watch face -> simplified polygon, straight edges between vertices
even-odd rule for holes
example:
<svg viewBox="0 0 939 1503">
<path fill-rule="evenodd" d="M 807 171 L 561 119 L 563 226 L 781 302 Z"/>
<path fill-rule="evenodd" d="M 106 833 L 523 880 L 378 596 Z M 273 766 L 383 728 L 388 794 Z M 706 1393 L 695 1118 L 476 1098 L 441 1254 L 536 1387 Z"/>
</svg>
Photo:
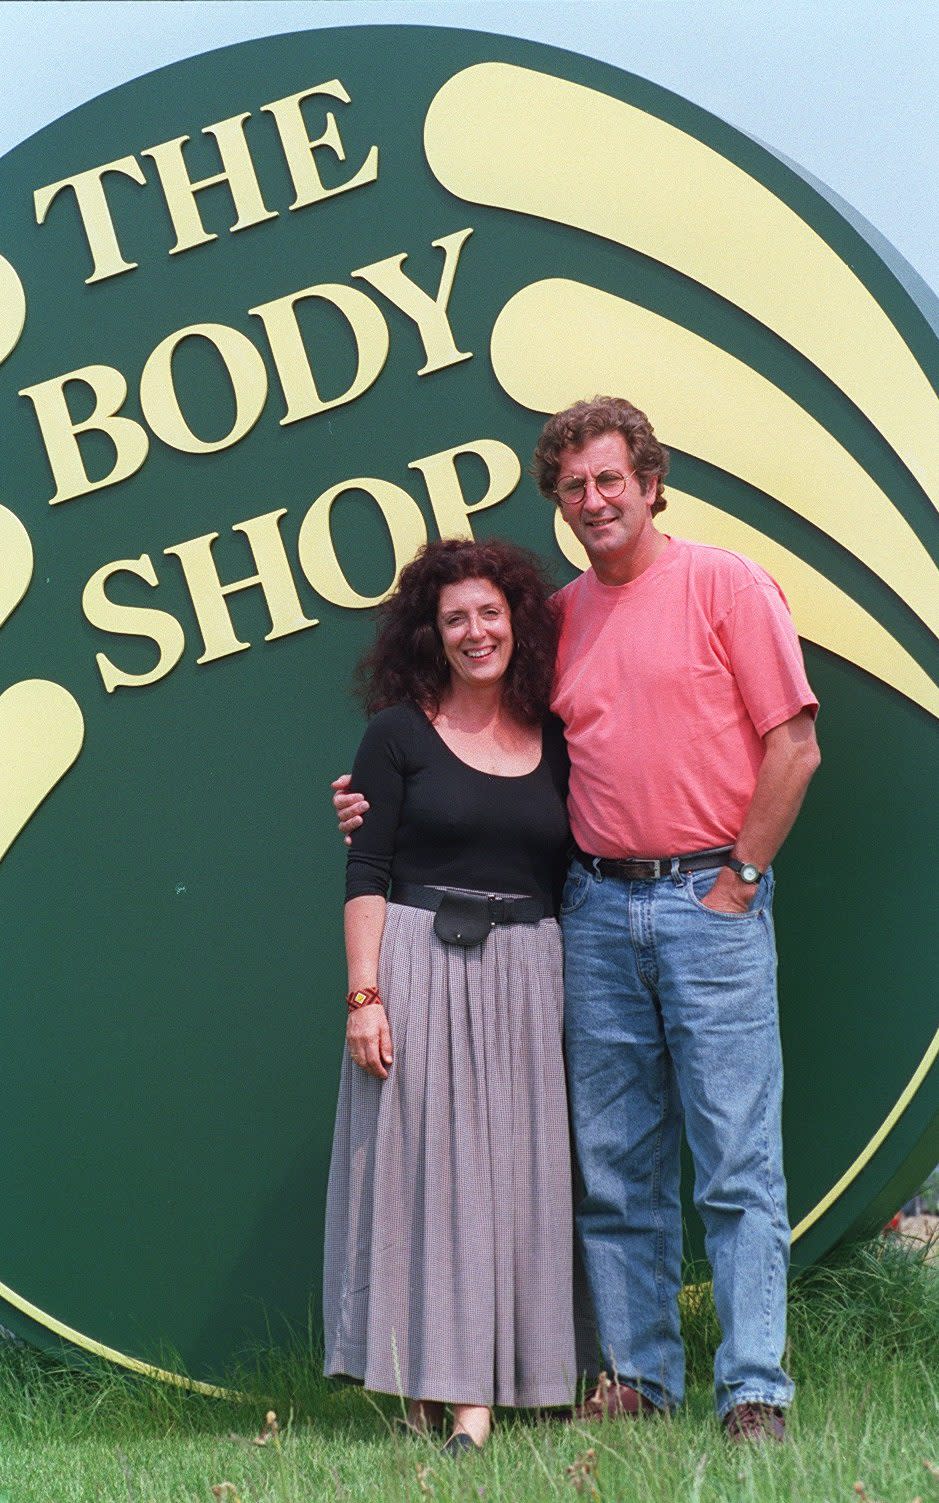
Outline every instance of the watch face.
<svg viewBox="0 0 939 1503">
<path fill-rule="evenodd" d="M 748 883 L 755 883 L 759 882 L 761 875 L 760 871 L 751 863 L 743 863 L 739 869 L 739 874 L 742 880 Z"/>
</svg>

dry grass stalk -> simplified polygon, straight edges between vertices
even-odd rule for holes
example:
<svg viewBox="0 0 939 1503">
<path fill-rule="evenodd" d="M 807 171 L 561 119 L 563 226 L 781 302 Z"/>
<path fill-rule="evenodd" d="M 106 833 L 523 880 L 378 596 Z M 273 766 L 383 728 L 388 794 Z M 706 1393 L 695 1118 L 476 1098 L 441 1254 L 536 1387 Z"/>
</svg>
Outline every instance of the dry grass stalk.
<svg viewBox="0 0 939 1503">
<path fill-rule="evenodd" d="M 279 1424 L 275 1410 L 269 1410 L 266 1415 L 264 1429 L 253 1439 L 253 1444 L 257 1446 L 264 1446 L 272 1441 L 277 1445 L 279 1438 Z"/>
<path fill-rule="evenodd" d="M 586 1494 L 593 1499 L 599 1499 L 601 1495 L 596 1479 L 597 1455 L 594 1447 L 590 1447 L 570 1465 L 566 1469 L 565 1474 L 577 1492 Z"/>
<path fill-rule="evenodd" d="M 881 1503 L 881 1500 L 876 1499 L 867 1493 L 865 1486 L 862 1481 L 858 1480 L 853 1486 L 853 1491 L 863 1503 Z"/>
</svg>

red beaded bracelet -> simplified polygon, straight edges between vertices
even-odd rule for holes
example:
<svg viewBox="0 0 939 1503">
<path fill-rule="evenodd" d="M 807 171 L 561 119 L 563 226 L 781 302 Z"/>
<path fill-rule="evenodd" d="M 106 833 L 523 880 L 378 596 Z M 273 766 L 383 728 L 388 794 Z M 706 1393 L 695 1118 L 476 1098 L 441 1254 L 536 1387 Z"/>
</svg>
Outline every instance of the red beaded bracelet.
<svg viewBox="0 0 939 1503">
<path fill-rule="evenodd" d="M 383 1005 L 377 987 L 370 986 L 349 992 L 346 999 L 349 1010 L 353 1011 L 371 1004 Z"/>
</svg>

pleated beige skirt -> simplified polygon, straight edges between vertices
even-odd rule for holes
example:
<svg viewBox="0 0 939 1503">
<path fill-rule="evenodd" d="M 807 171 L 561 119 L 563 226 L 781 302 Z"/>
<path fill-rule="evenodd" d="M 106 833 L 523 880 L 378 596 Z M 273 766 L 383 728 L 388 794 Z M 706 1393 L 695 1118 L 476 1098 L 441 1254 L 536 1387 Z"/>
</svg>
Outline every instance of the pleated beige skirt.
<svg viewBox="0 0 939 1503">
<path fill-rule="evenodd" d="M 377 1391 L 460 1403 L 534 1407 L 570 1404 L 577 1378 L 572 1312 L 572 1190 L 562 1044 L 562 972 L 560 935 L 556 923 L 497 926 L 482 945 L 466 950 L 439 942 L 427 911 L 389 903 L 381 953 L 379 982 L 393 1037 L 394 1061 L 386 1081 L 375 1079 L 344 1055 L 330 1174 L 326 1218 L 324 1301 L 327 1375 L 347 1374 Z"/>
</svg>

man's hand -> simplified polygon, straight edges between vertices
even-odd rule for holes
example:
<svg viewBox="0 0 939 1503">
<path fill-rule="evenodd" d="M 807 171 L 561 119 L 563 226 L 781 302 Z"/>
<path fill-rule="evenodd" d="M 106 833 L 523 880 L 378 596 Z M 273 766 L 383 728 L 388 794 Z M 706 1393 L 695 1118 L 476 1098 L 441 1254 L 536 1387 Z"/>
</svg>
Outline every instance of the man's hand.
<svg viewBox="0 0 939 1503">
<path fill-rule="evenodd" d="M 749 910 L 757 889 L 755 884 L 744 883 L 730 867 L 725 866 L 721 868 L 713 885 L 705 896 L 700 900 L 703 906 L 718 912 L 731 913 L 745 913 Z"/>
<path fill-rule="evenodd" d="M 382 1079 L 386 1079 L 393 1059 L 393 1054 L 390 1029 L 384 1006 L 374 1003 L 350 1011 L 348 1020 L 346 1037 L 350 1055 L 355 1063 L 372 1075 Z"/>
<path fill-rule="evenodd" d="M 344 774 L 334 780 L 330 785 L 333 790 L 333 803 L 337 813 L 339 828 L 344 837 L 345 844 L 350 845 L 350 834 L 362 824 L 362 817 L 370 807 L 367 801 L 357 792 L 349 791 L 350 775 Z"/>
</svg>

